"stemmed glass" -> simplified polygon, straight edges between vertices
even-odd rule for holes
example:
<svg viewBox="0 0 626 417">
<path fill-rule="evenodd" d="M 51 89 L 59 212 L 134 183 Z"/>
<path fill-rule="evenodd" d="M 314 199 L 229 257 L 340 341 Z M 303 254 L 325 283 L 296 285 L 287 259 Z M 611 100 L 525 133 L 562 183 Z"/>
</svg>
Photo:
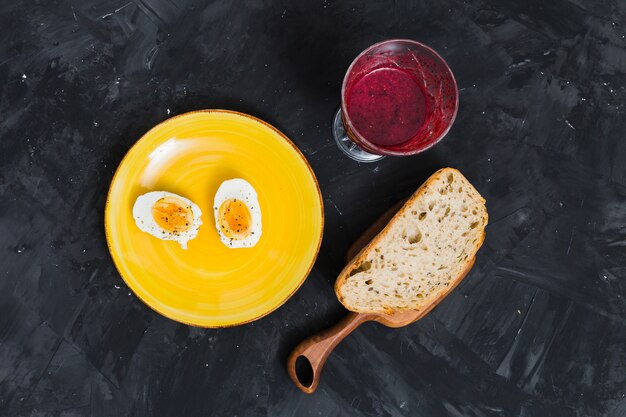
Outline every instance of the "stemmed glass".
<svg viewBox="0 0 626 417">
<path fill-rule="evenodd" d="M 334 116 L 332 130 L 339 148 L 349 157 L 360 162 L 373 162 L 387 155 L 402 156 L 417 154 L 429 148 L 441 140 L 451 128 L 458 110 L 458 88 L 454 77 L 448 65 L 433 49 L 416 41 L 403 39 L 394 39 L 381 42 L 371 46 L 357 56 L 350 66 L 344 78 L 341 93 L 341 106 Z"/>
</svg>

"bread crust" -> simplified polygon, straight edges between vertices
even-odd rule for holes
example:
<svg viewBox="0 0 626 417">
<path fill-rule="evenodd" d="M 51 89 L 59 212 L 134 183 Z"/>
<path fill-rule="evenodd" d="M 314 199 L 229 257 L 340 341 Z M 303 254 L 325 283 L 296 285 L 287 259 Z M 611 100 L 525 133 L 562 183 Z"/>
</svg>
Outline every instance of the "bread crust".
<svg viewBox="0 0 626 417">
<path fill-rule="evenodd" d="M 354 308 L 347 304 L 342 294 L 342 288 L 348 277 L 351 270 L 365 261 L 381 239 L 388 233 L 392 225 L 401 218 L 404 213 L 409 209 L 414 201 L 422 196 L 428 189 L 432 183 L 438 180 L 444 175 L 450 173 L 458 175 L 465 178 L 459 170 L 448 167 L 440 169 L 428 178 L 406 202 L 391 219 L 383 229 L 347 264 L 340 273 L 335 283 L 334 287 L 337 297 L 344 307 L 349 310 L 360 313 L 381 313 L 390 314 L 395 311 L 410 310 L 419 310 L 422 306 L 431 304 L 433 300 L 438 298 L 440 294 L 437 292 L 430 294 L 412 308 L 393 308 L 383 305 L 376 309 L 366 309 Z M 450 285 L 456 286 L 468 273 L 475 259 L 473 255 L 463 263 L 463 267 L 458 275 L 452 279 Z M 483 228 L 483 232 L 474 247 L 473 251 L 475 254 L 483 244 L 486 234 Z M 485 227 L 488 222 L 488 215 L 485 209 L 484 220 Z M 482 201 L 484 206 L 485 200 L 472 186 Z"/>
</svg>

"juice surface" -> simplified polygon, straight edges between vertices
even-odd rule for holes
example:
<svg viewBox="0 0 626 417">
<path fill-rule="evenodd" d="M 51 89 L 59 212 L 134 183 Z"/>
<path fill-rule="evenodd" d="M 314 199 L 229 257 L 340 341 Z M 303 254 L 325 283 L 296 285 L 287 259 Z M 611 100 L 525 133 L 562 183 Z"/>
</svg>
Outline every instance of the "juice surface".
<svg viewBox="0 0 626 417">
<path fill-rule="evenodd" d="M 368 73 L 354 83 L 347 93 L 346 110 L 355 130 L 368 141 L 379 146 L 393 146 L 406 142 L 415 136 L 426 119 L 427 99 L 423 91 L 412 76 L 403 70 L 395 68 L 383 67 Z"/>
</svg>

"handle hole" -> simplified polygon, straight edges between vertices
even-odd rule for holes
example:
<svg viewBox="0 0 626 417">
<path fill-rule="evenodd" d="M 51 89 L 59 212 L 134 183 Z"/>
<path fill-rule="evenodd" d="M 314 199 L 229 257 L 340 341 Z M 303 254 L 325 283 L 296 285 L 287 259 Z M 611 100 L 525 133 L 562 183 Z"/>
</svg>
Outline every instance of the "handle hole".
<svg viewBox="0 0 626 417">
<path fill-rule="evenodd" d="M 301 355 L 296 359 L 295 368 L 297 378 L 301 385 L 305 387 L 310 387 L 313 382 L 313 369 L 311 364 L 307 357 Z"/>
</svg>

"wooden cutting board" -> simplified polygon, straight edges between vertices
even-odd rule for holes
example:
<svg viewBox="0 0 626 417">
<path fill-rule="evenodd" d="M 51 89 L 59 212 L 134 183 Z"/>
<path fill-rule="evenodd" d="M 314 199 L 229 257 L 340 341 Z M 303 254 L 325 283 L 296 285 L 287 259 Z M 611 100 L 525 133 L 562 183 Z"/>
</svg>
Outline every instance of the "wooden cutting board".
<svg viewBox="0 0 626 417">
<path fill-rule="evenodd" d="M 301 342 L 291 353 L 287 362 L 287 369 L 291 378 L 299 389 L 306 393 L 313 393 L 319 384 L 322 368 L 326 360 L 335 347 L 347 336 L 361 324 L 370 321 L 375 321 L 391 328 L 403 327 L 417 321 L 429 312 L 437 305 L 460 283 L 470 270 L 474 263 L 474 258 L 454 282 L 453 280 L 443 293 L 429 304 L 424 306 L 418 310 L 402 311 L 396 311 L 389 314 L 358 313 L 349 312 L 347 316 L 332 327 L 308 338 Z M 361 249 L 369 243 L 385 226 L 397 211 L 405 204 L 406 200 L 398 203 L 386 212 L 359 237 L 349 249 L 346 257 L 347 263 L 351 262 Z"/>
</svg>

